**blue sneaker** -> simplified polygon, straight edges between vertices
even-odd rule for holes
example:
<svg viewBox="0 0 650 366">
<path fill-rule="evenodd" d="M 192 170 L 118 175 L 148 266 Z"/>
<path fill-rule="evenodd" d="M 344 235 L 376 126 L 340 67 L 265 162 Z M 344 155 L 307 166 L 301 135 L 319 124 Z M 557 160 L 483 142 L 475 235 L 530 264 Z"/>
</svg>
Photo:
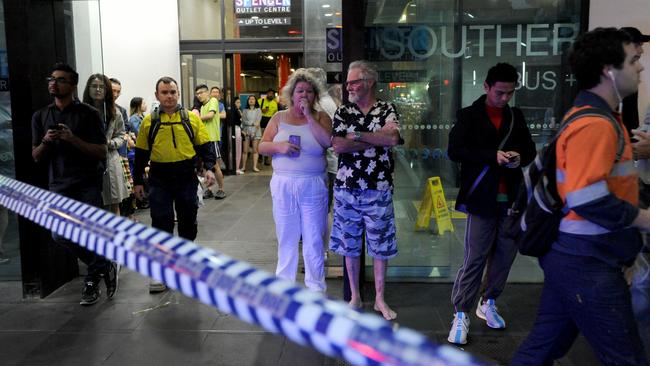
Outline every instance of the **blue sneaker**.
<svg viewBox="0 0 650 366">
<path fill-rule="evenodd" d="M 454 317 L 447 341 L 451 343 L 456 344 L 462 345 L 467 344 L 467 337 L 469 329 L 470 320 L 465 312 L 457 312 Z"/>
<path fill-rule="evenodd" d="M 500 329 L 506 328 L 506 324 L 503 318 L 499 315 L 497 307 L 494 299 L 488 299 L 484 302 L 480 301 L 476 311 L 476 315 L 480 318 L 487 321 L 486 322 L 489 328 Z"/>
</svg>

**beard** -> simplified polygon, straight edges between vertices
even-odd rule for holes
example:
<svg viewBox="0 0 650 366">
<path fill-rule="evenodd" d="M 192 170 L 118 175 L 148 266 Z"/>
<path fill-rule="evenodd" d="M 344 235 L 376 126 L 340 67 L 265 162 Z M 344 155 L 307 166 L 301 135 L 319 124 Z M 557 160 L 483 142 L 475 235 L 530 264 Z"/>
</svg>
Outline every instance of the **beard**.
<svg viewBox="0 0 650 366">
<path fill-rule="evenodd" d="M 360 98 L 359 96 L 355 94 L 356 95 L 349 94 L 348 97 L 349 102 L 353 103 L 357 103 L 358 102 Z"/>
</svg>

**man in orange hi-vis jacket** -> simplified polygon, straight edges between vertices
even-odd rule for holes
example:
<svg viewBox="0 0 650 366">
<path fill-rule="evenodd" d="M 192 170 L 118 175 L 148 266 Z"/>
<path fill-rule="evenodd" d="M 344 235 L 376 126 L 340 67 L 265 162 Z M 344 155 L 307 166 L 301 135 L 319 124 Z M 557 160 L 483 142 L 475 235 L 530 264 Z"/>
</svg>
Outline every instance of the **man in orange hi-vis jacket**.
<svg viewBox="0 0 650 366">
<path fill-rule="evenodd" d="M 566 354 L 579 332 L 584 335 L 603 365 L 648 365 L 645 357 L 632 311 L 628 286 L 623 276 L 623 268 L 632 263 L 642 246 L 638 229 L 650 231 L 650 212 L 638 208 L 638 187 L 629 136 L 621 121 L 619 105 L 624 97 L 637 91 L 643 69 L 631 38 L 627 33 L 611 28 L 599 28 L 581 35 L 573 44 L 569 58 L 580 91 L 566 117 L 583 108 L 596 108 L 595 115 L 583 116 L 573 122 L 559 136 L 556 149 L 557 189 L 570 212 L 561 220 L 559 236 L 549 252 L 539 259 L 546 278 L 534 328 L 514 356 L 511 365 L 549 365 Z M 624 148 L 618 159 L 620 145 Z M 624 141 L 619 144 L 621 133 Z"/>
</svg>

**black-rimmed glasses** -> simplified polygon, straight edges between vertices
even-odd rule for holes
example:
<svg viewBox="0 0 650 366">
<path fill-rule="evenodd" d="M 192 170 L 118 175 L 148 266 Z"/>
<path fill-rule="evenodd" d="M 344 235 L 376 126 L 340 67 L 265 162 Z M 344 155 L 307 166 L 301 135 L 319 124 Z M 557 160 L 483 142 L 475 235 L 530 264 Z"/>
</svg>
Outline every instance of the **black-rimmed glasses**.
<svg viewBox="0 0 650 366">
<path fill-rule="evenodd" d="M 56 77 L 46 77 L 45 79 L 47 83 L 51 83 L 54 82 L 58 84 L 70 84 L 70 81 L 62 77 L 54 78 Z"/>
<path fill-rule="evenodd" d="M 344 85 L 346 88 L 350 86 L 356 86 L 365 81 L 367 80 L 364 78 L 359 78 L 361 79 L 350 80 L 345 82 Z"/>
</svg>

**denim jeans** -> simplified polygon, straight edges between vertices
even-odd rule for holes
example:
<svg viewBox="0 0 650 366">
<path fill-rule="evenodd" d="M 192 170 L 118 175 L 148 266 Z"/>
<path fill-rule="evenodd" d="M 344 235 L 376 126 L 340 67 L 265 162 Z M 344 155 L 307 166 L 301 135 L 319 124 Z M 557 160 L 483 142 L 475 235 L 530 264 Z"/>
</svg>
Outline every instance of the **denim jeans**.
<svg viewBox="0 0 650 366">
<path fill-rule="evenodd" d="M 152 226 L 159 229 L 172 234 L 174 230 L 174 210 L 175 208 L 178 225 L 178 235 L 189 240 L 195 240 L 197 233 L 197 222 L 198 200 L 197 193 L 198 181 L 197 176 L 189 176 L 175 177 L 178 179 L 161 179 L 151 176 L 149 179 L 149 197 L 150 210 L 152 221 Z"/>
<path fill-rule="evenodd" d="M 98 283 L 102 275 L 108 271 L 110 262 L 105 258 L 53 232 L 52 237 L 56 243 L 72 253 L 87 266 L 87 274 L 85 278 L 86 282 L 91 282 Z M 75 187 L 64 191 L 56 192 L 62 195 L 99 208 L 103 207 L 101 192 L 100 187 Z"/>
<path fill-rule="evenodd" d="M 603 365 L 647 365 L 644 352 L 632 311 L 629 291 L 621 269 L 612 267 L 594 258 L 569 255 L 552 250 L 540 260 L 545 276 L 545 282 L 534 327 L 513 358 L 511 365 L 552 365 L 554 360 L 565 356 L 580 331 L 584 336 Z"/>
</svg>

